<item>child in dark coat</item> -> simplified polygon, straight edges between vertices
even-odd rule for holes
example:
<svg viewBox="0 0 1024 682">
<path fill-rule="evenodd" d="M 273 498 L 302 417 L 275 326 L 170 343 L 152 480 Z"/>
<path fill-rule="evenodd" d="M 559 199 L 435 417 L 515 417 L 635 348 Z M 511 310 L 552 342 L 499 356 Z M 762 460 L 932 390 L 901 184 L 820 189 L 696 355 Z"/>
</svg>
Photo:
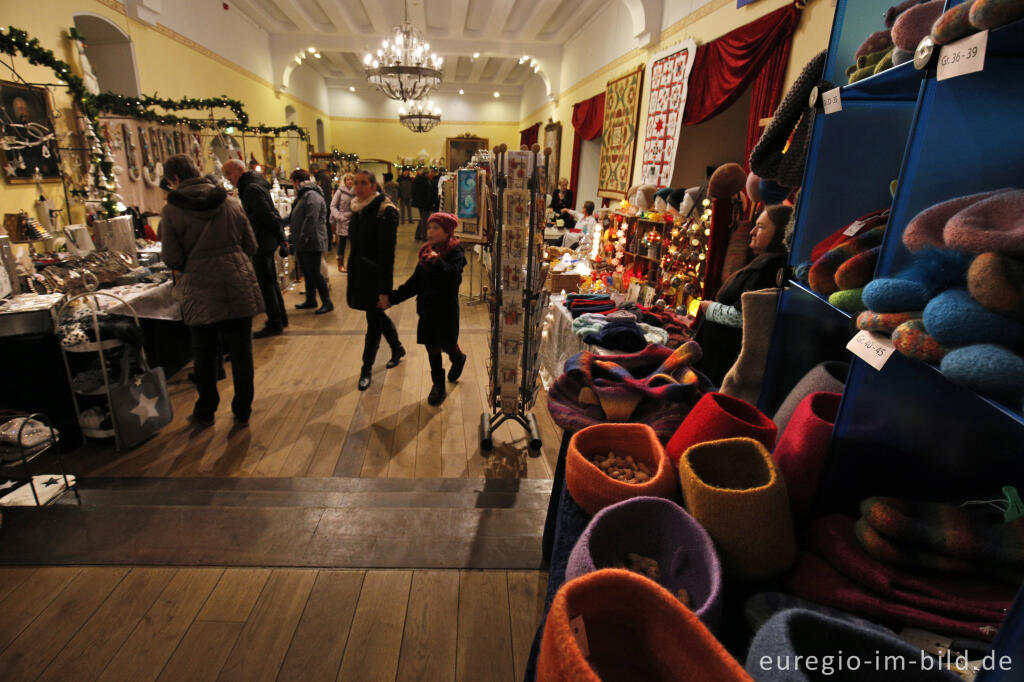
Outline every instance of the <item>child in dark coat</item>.
<svg viewBox="0 0 1024 682">
<path fill-rule="evenodd" d="M 463 371 L 467 357 L 458 346 L 459 324 L 459 290 L 466 261 L 463 248 L 453 235 L 457 225 L 457 217 L 449 213 L 437 212 L 427 219 L 427 242 L 421 247 L 417 267 L 407 281 L 389 295 L 390 304 L 396 304 L 415 296 L 418 316 L 417 343 L 426 346 L 431 369 L 432 388 L 428 396 L 428 404 L 437 406 L 446 398 L 445 376 L 441 356 L 442 351 L 448 354 L 451 364 L 447 379 L 456 382 Z"/>
</svg>

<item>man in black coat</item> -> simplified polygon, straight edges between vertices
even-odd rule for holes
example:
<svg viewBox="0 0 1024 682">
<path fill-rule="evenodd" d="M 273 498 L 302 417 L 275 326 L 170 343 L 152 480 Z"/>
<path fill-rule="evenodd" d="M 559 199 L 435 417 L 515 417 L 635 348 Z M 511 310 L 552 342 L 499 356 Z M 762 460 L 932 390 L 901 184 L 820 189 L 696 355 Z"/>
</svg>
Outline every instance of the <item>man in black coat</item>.
<svg viewBox="0 0 1024 682">
<path fill-rule="evenodd" d="M 415 235 L 416 241 L 426 241 L 426 223 L 427 219 L 432 212 L 432 199 L 431 195 L 432 187 L 432 183 L 425 169 L 421 169 L 418 173 L 413 181 L 412 192 L 412 204 L 419 212 L 419 220 Z"/>
<path fill-rule="evenodd" d="M 270 185 L 258 172 L 246 170 L 242 161 L 233 159 L 224 163 L 222 171 L 226 179 L 238 188 L 239 198 L 255 234 L 257 242 L 257 254 L 252 258 L 257 280 L 263 298 L 267 316 L 264 328 L 252 335 L 255 339 L 281 334 L 288 325 L 288 319 L 276 272 L 275 253 L 285 241 L 281 218 L 270 196 Z"/>
</svg>

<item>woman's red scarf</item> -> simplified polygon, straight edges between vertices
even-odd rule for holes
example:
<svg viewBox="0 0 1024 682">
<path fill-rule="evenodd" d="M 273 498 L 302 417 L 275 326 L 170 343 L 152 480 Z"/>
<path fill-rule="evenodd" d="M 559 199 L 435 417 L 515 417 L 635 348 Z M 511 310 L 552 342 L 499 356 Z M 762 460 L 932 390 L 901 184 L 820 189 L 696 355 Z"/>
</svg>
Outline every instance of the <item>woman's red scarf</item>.
<svg viewBox="0 0 1024 682">
<path fill-rule="evenodd" d="M 444 260 L 453 249 L 461 243 L 455 236 L 450 236 L 448 240 L 439 246 L 436 247 L 428 241 L 421 248 L 419 252 L 419 264 L 424 267 L 428 267 L 430 264 L 426 259 L 429 254 L 433 251 L 437 252 L 440 260 Z"/>
</svg>

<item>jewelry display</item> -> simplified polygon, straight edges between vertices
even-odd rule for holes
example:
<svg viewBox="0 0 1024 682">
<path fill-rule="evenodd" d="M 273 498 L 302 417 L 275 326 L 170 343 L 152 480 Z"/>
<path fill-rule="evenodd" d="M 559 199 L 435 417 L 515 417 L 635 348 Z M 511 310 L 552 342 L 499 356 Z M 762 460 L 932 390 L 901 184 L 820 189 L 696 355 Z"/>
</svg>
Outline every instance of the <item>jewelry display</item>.
<svg viewBox="0 0 1024 682">
<path fill-rule="evenodd" d="M 128 172 L 129 178 L 133 181 L 138 181 L 141 176 L 138 161 L 136 149 L 131 130 L 127 124 L 122 124 L 121 127 L 128 167 Z"/>
</svg>

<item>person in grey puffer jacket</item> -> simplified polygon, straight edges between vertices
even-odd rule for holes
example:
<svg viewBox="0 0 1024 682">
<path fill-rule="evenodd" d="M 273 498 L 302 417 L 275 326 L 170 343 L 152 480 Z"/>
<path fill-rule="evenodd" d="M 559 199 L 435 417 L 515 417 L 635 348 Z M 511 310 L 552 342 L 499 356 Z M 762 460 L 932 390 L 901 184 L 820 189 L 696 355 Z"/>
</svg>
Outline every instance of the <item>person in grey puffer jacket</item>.
<svg viewBox="0 0 1024 682">
<path fill-rule="evenodd" d="M 177 274 L 176 294 L 180 297 L 183 318 L 191 333 L 194 358 L 194 373 L 198 394 L 191 419 L 201 426 L 212 425 L 219 402 L 216 383 L 220 338 L 230 356 L 235 393 L 231 406 L 237 423 L 246 426 L 250 417 L 254 395 L 251 326 L 253 317 L 263 311 L 264 307 L 251 258 L 257 251 L 256 238 L 240 203 L 210 177 L 202 177 L 190 157 L 176 154 L 165 161 L 163 180 L 169 188 L 168 201 L 161 214 L 160 232 L 163 262 Z"/>
<path fill-rule="evenodd" d="M 302 169 L 295 169 L 290 177 L 297 192 L 297 196 L 290 215 L 285 220 L 291 227 L 290 243 L 297 256 L 305 281 L 306 299 L 303 303 L 295 305 L 297 309 L 316 309 L 315 314 L 319 315 L 331 312 L 334 308 L 326 280 L 320 270 L 322 255 L 328 248 L 327 223 L 327 205 L 321 189 L 315 180 L 311 180 L 309 173 Z M 316 293 L 319 293 L 322 305 L 317 309 Z"/>
<path fill-rule="evenodd" d="M 335 192 L 330 204 L 330 215 L 332 227 L 337 238 L 337 256 L 338 270 L 343 273 L 347 271 L 345 265 L 345 255 L 349 231 L 349 225 L 352 215 L 350 204 L 355 194 L 353 189 L 354 177 L 352 173 L 345 173 L 342 179 L 342 183 Z"/>
</svg>

